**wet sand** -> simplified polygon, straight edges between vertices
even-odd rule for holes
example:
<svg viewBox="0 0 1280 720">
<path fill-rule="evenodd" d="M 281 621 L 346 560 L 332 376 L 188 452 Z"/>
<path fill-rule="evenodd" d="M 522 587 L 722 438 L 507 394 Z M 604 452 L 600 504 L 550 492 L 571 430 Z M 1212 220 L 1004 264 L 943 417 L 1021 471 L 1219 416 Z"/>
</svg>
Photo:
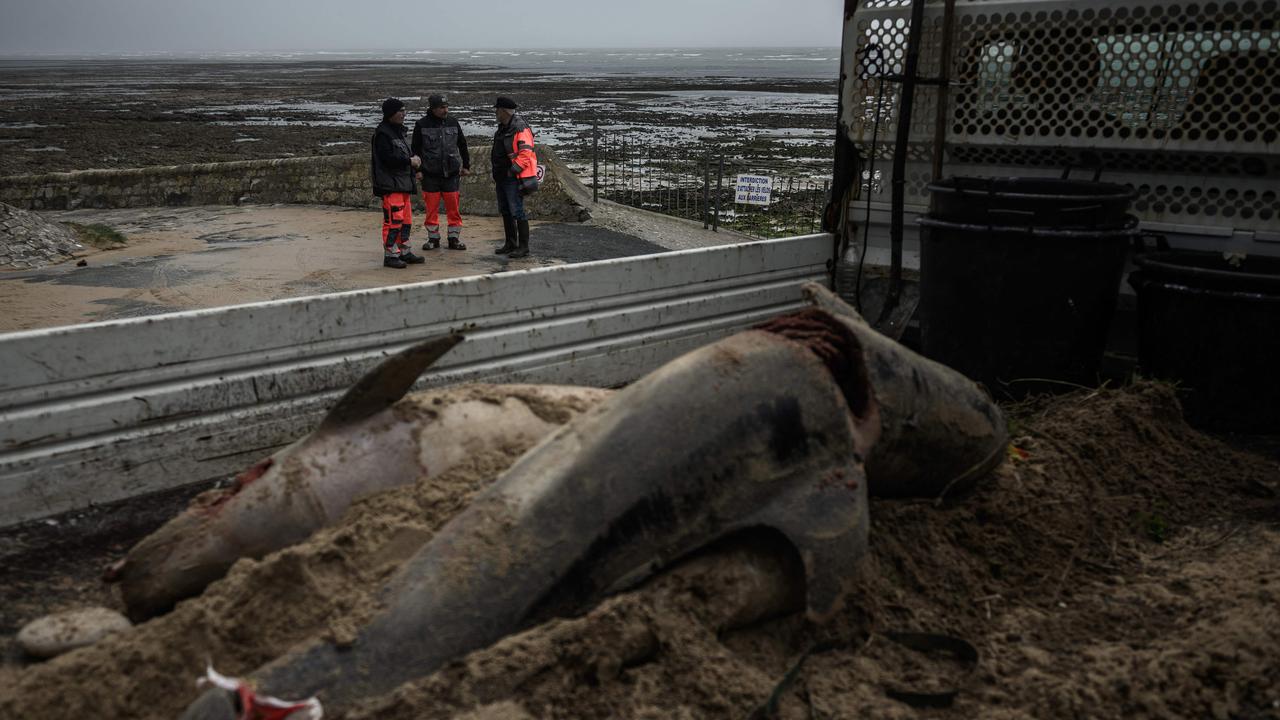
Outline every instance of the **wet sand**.
<svg viewBox="0 0 1280 720">
<path fill-rule="evenodd" d="M 403 60 L 224 62 L 119 60 L 0 61 L 0 175 L 347 153 L 363 150 L 379 117 L 378 104 L 389 94 L 406 99 L 410 121 L 424 114 L 428 94 L 442 92 L 450 96 L 451 110 L 469 134 L 491 135 L 493 98 L 499 94 L 516 96 L 540 141 L 555 146 L 567 163 L 580 171 L 590 167 L 592 123 L 598 124 L 607 139 L 629 134 L 634 140 L 668 148 L 715 141 L 728 151 L 806 165 L 829 174 L 837 79 L 792 78 L 662 77 L 660 69 L 631 75 L 592 76 L 551 71 L 515 70 Z M 487 163 L 487 146 L 473 149 L 478 164 Z"/>
</svg>

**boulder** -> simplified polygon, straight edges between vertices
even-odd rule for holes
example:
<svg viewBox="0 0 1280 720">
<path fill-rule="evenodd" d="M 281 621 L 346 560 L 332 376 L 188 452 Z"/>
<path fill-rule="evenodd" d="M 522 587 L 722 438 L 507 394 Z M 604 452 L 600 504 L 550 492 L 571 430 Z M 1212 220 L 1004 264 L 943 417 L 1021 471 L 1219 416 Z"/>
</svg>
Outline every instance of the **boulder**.
<svg viewBox="0 0 1280 720">
<path fill-rule="evenodd" d="M 17 634 L 17 642 L 27 654 L 39 658 L 50 658 L 77 648 L 93 644 L 107 635 L 130 629 L 133 624 L 120 613 L 103 607 L 93 607 L 44 616 L 25 625 Z"/>
</svg>

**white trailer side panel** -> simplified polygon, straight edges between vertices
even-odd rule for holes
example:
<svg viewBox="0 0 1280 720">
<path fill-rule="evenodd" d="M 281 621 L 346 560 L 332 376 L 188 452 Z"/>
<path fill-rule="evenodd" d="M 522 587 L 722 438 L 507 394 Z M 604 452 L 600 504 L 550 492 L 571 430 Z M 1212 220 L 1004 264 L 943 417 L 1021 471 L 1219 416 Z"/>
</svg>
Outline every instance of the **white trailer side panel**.
<svg viewBox="0 0 1280 720">
<path fill-rule="evenodd" d="M 427 336 L 458 330 L 468 337 L 419 381 L 419 388 L 470 380 L 550 382 L 602 386 L 625 384 L 680 353 L 800 305 L 800 283 L 826 280 L 834 241 L 829 234 L 808 236 L 165 315 L 0 335 L 0 526 L 227 475 L 309 431 L 336 397 L 381 358 Z"/>
</svg>

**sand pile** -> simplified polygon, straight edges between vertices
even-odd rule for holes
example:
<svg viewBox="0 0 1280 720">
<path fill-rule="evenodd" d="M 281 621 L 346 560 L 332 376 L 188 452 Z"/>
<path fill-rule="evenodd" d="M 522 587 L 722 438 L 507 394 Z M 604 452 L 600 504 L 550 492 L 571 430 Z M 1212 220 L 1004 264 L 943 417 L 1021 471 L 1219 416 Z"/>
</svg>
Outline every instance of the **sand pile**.
<svg viewBox="0 0 1280 720">
<path fill-rule="evenodd" d="M 1142 384 L 1122 390 L 1085 392 L 1011 408 L 1016 449 L 1007 463 L 972 492 L 940 506 L 930 501 L 874 501 L 872 539 L 860 589 L 837 620 L 816 626 L 797 614 L 721 634 L 716 601 L 739 589 L 712 585 L 695 571 L 671 574 L 603 603 L 581 618 L 545 622 L 350 711 L 351 718 L 747 718 L 775 697 L 777 716 L 792 718 L 965 716 L 970 717 L 1271 717 L 1280 711 L 1280 500 L 1280 472 L 1275 461 L 1238 452 L 1185 426 L 1173 394 L 1164 385 Z M 323 531 L 306 544 L 256 561 L 243 561 L 203 596 L 124 635 L 25 670 L 0 686 L 0 717 L 174 717 L 195 695 L 194 679 L 210 659 L 224 673 L 242 675 L 308 637 L 348 638 L 377 607 L 377 587 L 409 556 L 525 448 L 515 447 L 478 458 L 449 475 L 359 502 L 340 526 Z M 889 638 L 902 630 L 940 634 L 978 650 L 976 661 L 936 652 L 923 653 Z M 921 709 L 918 704 L 953 697 L 953 710 Z"/>
</svg>

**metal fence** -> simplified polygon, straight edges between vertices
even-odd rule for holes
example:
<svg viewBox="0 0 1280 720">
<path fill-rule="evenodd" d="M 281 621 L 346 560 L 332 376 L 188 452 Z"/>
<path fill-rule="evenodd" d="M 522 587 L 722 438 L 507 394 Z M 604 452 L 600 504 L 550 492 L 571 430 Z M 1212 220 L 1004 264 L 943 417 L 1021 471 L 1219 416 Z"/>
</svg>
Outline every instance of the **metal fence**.
<svg viewBox="0 0 1280 720">
<path fill-rule="evenodd" d="M 830 189 L 830 170 L 775 156 L 754 157 L 730 152 L 715 144 L 670 145 L 657 142 L 643 135 L 610 133 L 605 137 L 593 130 L 589 183 L 595 200 L 604 199 L 639 208 L 703 222 L 704 227 L 717 230 L 722 226 L 753 236 L 775 238 L 818 232 Z M 737 181 L 743 176 L 768 177 L 766 203 L 738 202 L 744 198 Z"/>
</svg>

